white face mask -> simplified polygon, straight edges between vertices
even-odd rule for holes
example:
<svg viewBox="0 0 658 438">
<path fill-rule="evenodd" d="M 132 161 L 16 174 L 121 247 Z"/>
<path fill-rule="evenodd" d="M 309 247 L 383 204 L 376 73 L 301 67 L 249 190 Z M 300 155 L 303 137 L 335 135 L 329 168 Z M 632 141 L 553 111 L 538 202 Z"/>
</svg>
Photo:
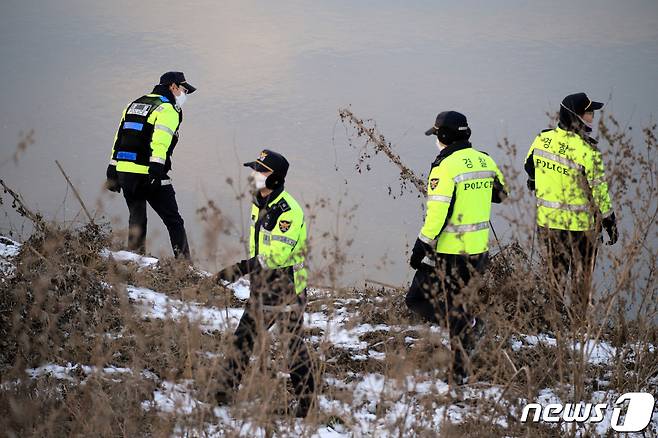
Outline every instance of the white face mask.
<svg viewBox="0 0 658 438">
<path fill-rule="evenodd" d="M 442 144 L 438 138 L 436 140 L 436 145 L 440 153 L 446 146 Z"/>
<path fill-rule="evenodd" d="M 181 94 L 177 96 L 175 96 L 176 100 L 176 104 L 180 107 L 182 107 L 184 104 L 187 98 L 187 94 L 185 92 L 181 91 Z"/>
<path fill-rule="evenodd" d="M 253 171 L 250 176 L 250 180 L 253 188 L 256 190 L 260 190 L 266 188 L 266 182 L 267 176 L 259 172 Z"/>
</svg>

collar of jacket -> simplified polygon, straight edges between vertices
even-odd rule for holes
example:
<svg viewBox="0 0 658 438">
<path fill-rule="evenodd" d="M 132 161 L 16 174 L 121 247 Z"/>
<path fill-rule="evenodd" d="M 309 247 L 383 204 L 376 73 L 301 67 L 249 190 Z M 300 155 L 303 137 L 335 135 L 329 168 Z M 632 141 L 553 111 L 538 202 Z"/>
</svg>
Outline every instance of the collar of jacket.
<svg viewBox="0 0 658 438">
<path fill-rule="evenodd" d="M 275 190 L 266 197 L 262 197 L 259 192 L 253 197 L 253 203 L 260 209 L 267 206 L 272 202 L 278 198 L 280 194 L 284 191 L 284 187 L 282 186 Z"/>
<path fill-rule="evenodd" d="M 574 135 L 577 135 L 587 143 L 595 147 L 598 145 L 598 140 L 588 135 L 587 132 L 578 131 L 570 129 L 565 128 L 563 124 L 560 122 L 557 127 L 556 129 L 561 130 L 565 132 L 568 132 Z"/>
<path fill-rule="evenodd" d="M 178 109 L 179 109 L 176 105 L 176 99 L 172 92 L 171 92 L 167 86 L 158 84 L 153 89 L 152 94 L 155 94 L 166 97 L 170 102 L 173 105 Z"/>
<path fill-rule="evenodd" d="M 437 157 L 431 167 L 436 167 L 443 160 L 453 153 L 460 150 L 473 147 L 472 145 L 467 139 L 462 141 L 458 141 L 453 143 L 442 150 Z"/>
</svg>

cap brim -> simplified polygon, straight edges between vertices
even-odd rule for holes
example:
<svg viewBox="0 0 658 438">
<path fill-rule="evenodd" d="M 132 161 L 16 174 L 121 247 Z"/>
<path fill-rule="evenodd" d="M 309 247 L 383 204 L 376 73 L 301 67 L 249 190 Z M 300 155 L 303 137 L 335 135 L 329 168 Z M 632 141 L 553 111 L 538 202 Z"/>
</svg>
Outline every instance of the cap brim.
<svg viewBox="0 0 658 438">
<path fill-rule="evenodd" d="M 191 94 L 195 92 L 196 90 L 196 88 L 190 84 L 186 82 L 182 82 L 182 83 L 178 84 L 183 87 L 187 90 L 187 94 Z"/>
<path fill-rule="evenodd" d="M 588 108 L 587 107 L 586 111 L 593 111 L 600 110 L 604 105 L 603 103 L 599 102 L 592 101 Z"/>
<path fill-rule="evenodd" d="M 258 172 L 267 172 L 271 170 L 269 169 L 261 163 L 257 161 L 251 161 L 253 162 L 248 162 L 243 164 L 243 166 L 252 168 L 254 170 Z"/>
<path fill-rule="evenodd" d="M 433 127 L 426 131 L 425 134 L 426 136 L 435 135 L 437 133 L 437 129 L 434 125 Z"/>
</svg>

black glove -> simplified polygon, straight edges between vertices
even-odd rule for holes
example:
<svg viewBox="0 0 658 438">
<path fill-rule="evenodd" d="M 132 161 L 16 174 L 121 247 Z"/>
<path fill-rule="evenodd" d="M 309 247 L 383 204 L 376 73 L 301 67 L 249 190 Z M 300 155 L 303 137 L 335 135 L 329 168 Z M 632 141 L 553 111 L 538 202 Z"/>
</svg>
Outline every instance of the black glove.
<svg viewBox="0 0 658 438">
<path fill-rule="evenodd" d="M 418 270 L 422 265 L 422 261 L 427 255 L 431 255 L 435 249 L 432 246 L 424 242 L 418 238 L 415 243 L 412 252 L 410 259 L 410 265 L 414 270 Z"/>
<path fill-rule="evenodd" d="M 234 282 L 242 276 L 240 269 L 240 263 L 238 263 L 223 269 L 215 275 L 215 280 L 218 284 L 222 280 L 232 283 Z"/>
<path fill-rule="evenodd" d="M 166 179 L 165 165 L 160 163 L 154 162 L 150 162 L 149 166 L 148 175 L 148 186 L 151 188 L 159 187 L 162 179 Z"/>
<path fill-rule="evenodd" d="M 253 258 L 241 261 L 229 267 L 225 268 L 219 272 L 215 276 L 215 281 L 219 283 L 220 280 L 223 280 L 232 283 L 236 281 L 241 277 L 257 270 L 260 266 L 257 257 L 253 257 Z"/>
<path fill-rule="evenodd" d="M 506 199 L 508 195 L 503 184 L 499 180 L 496 175 L 493 182 L 492 198 L 492 202 L 497 204 L 502 203 Z"/>
<path fill-rule="evenodd" d="M 605 229 L 607 234 L 609 238 L 607 245 L 613 245 L 617 242 L 618 238 L 618 231 L 616 222 L 616 218 L 614 212 L 610 215 L 602 220 L 602 224 Z"/>
<path fill-rule="evenodd" d="M 105 186 L 108 190 L 114 192 L 119 193 L 121 190 L 118 179 L 118 174 L 116 170 L 116 166 L 111 164 L 107 166 L 106 175 L 107 180 Z"/>
<path fill-rule="evenodd" d="M 530 191 L 535 191 L 535 180 L 529 178 L 527 181 L 527 186 Z"/>
</svg>

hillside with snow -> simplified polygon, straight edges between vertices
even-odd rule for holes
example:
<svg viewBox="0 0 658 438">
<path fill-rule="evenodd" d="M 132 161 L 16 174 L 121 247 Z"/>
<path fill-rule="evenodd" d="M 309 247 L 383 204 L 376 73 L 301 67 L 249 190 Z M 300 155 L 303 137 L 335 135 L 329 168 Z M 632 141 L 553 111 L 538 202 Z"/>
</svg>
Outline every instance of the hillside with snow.
<svg viewBox="0 0 658 438">
<path fill-rule="evenodd" d="M 44 355 L 39 363 L 26 362 L 22 372 L 2 372 L 1 390 L 4 401 L 20 397 L 22 391 L 30 391 L 34 398 L 45 397 L 51 405 L 66 409 L 67 394 L 93 386 L 109 392 L 116 388 L 140 387 L 130 401 L 137 417 L 161 424 L 147 432 L 175 436 L 312 436 L 317 437 L 443 435 L 516 435 L 526 430 L 535 430 L 540 436 L 583 435 L 603 436 L 610 432 L 612 409 L 607 409 L 602 421 L 595 423 L 519 424 L 522 410 L 527 403 L 572 403 L 569 385 L 557 382 L 533 389 L 524 386 L 522 373 L 515 373 L 514 380 L 500 381 L 485 374 L 472 384 L 451 388 L 447 382 L 446 371 L 449 344 L 445 328 L 417 323 L 403 324 L 399 317 L 402 291 L 390 290 L 338 291 L 310 289 L 304 318 L 305 330 L 321 380 L 314 409 L 308 419 L 296 419 L 266 411 L 269 403 L 280 402 L 289 378 L 276 338 L 276 326 L 270 330 L 273 339 L 264 358 L 253 358 L 252 368 L 262 367 L 275 396 L 270 401 L 256 389 L 229 406 L 217 406 L 207 388 L 213 377 L 205 374 L 222 363 L 230 334 L 236 327 L 249 294 L 249 282 L 243 279 L 223 290 L 230 295 L 223 306 L 211 300 L 187 297 L 183 288 L 172 294 L 172 290 L 148 288 L 144 279 L 159 277 L 161 264 L 157 259 L 103 248 L 98 253 L 98 261 L 118 271 L 130 270 L 129 282 L 99 280 L 105 294 L 116 293 L 121 307 L 128 306 L 136 321 L 96 335 L 104 338 L 104 347 L 117 351 L 79 355 L 87 361 L 62 360 L 71 354 Z M 631 345 L 618 349 L 603 339 L 569 344 L 573 352 L 584 352 L 588 368 L 596 370 L 596 378 L 588 380 L 586 402 L 613 405 L 620 392 L 611 382 L 616 379 L 613 363 L 632 360 L 646 348 L 654 355 L 653 346 Z M 166 336 L 171 330 L 186 332 L 190 339 L 180 360 L 158 366 L 137 358 L 127 358 L 119 345 L 139 344 L 140 329 L 126 327 L 135 323 Z M 512 367 L 521 367 L 522 359 L 557 349 L 557 340 L 551 333 L 518 334 L 507 339 L 499 338 Z M 20 280 L 22 245 L 5 237 L 0 239 L 0 263 L 3 285 Z M 207 281 L 210 274 L 185 266 L 196 282 Z M 658 413 L 654 413 L 647 433 L 658 434 Z M 658 378 L 654 374 L 643 386 L 655 392 Z M 148 352 L 156 363 L 158 354 L 171 355 L 170 349 Z M 208 339 L 220 340 L 215 349 Z M 551 368 L 538 373 L 552 373 Z"/>
</svg>

